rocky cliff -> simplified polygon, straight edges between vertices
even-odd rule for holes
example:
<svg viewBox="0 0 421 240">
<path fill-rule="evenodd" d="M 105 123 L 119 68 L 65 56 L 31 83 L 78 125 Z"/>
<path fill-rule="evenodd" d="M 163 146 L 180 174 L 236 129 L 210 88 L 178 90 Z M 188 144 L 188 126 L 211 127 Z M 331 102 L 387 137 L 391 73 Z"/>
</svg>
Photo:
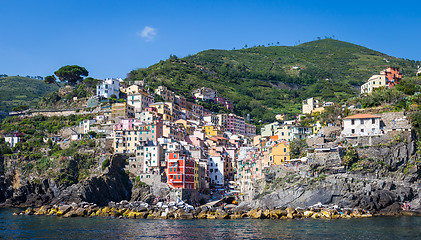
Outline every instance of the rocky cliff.
<svg viewBox="0 0 421 240">
<path fill-rule="evenodd" d="M 329 205 L 337 205 L 344 208 L 352 208 L 356 207 L 380 214 L 392 214 L 400 210 L 401 204 L 405 202 L 410 204 L 412 209 L 421 209 L 420 167 L 414 141 L 415 139 L 410 132 L 403 132 L 398 134 L 386 135 L 381 139 L 362 138 L 349 140 L 355 155 L 351 159 L 346 167 L 344 161 L 346 150 L 326 153 L 322 152 L 310 154 L 310 164 L 304 164 L 292 165 L 287 168 L 280 166 L 275 166 L 265 173 L 265 178 L 256 183 L 253 195 L 253 200 L 242 203 L 240 207 L 249 208 L 257 208 L 308 207 L 316 204 Z M 347 152 L 352 152 L 349 148 Z"/>
<path fill-rule="evenodd" d="M 131 200 L 133 191 L 135 193 L 133 198 L 142 199 L 146 196 L 153 198 L 150 193 L 149 188 L 134 189 L 128 176 L 123 169 L 126 161 L 126 157 L 122 155 L 116 155 L 111 158 L 110 166 L 102 173 L 97 175 L 93 175 L 75 184 L 68 186 L 59 184 L 57 180 L 45 178 L 33 180 L 33 179 L 20 177 L 21 173 L 12 169 L 12 168 L 2 172 L 0 179 L 0 206 L 39 206 L 49 204 L 77 203 L 84 202 L 94 203 L 101 206 L 106 205 L 111 201 Z"/>
</svg>

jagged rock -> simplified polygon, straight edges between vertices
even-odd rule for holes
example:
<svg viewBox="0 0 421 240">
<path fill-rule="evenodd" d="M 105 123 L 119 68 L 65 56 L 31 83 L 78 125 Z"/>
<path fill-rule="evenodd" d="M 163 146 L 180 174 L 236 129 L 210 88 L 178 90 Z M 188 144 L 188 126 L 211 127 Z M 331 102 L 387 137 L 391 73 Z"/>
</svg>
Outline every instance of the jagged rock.
<svg viewBox="0 0 421 240">
<path fill-rule="evenodd" d="M 308 218 L 312 216 L 314 213 L 313 211 L 305 211 L 303 215 L 304 215 L 304 217 Z"/>
</svg>

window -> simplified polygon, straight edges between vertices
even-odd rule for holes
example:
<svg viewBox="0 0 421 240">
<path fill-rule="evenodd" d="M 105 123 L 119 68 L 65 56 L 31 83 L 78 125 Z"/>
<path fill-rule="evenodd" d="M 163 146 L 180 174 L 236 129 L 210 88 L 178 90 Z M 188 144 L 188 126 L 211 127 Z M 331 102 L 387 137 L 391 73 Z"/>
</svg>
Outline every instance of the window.
<svg viewBox="0 0 421 240">
<path fill-rule="evenodd" d="M 351 121 L 351 125 L 354 125 L 355 124 L 355 120 L 353 118 Z"/>
<path fill-rule="evenodd" d="M 355 129 L 351 129 L 351 133 L 355 134 L 353 133 L 355 133 Z"/>
<path fill-rule="evenodd" d="M 362 134 L 364 131 L 364 129 L 361 129 Z"/>
<path fill-rule="evenodd" d="M 360 121 L 361 124 L 364 124 L 364 120 L 362 118 Z"/>
<path fill-rule="evenodd" d="M 373 117 L 372 122 L 372 124 L 375 124 L 375 119 Z"/>
</svg>

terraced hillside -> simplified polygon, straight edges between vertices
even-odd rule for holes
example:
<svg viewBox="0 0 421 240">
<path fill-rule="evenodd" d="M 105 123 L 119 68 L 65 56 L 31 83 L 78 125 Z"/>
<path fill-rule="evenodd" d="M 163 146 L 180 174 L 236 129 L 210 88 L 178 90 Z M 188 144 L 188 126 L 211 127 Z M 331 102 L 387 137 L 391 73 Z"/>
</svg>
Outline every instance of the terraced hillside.
<svg viewBox="0 0 421 240">
<path fill-rule="evenodd" d="M 236 113 L 242 116 L 249 114 L 252 118 L 266 122 L 272 121 L 275 114 L 280 113 L 288 115 L 294 115 L 299 113 L 302 99 L 314 96 L 321 97 L 327 101 L 340 102 L 358 94 L 358 86 L 374 74 L 389 66 L 395 66 L 400 67 L 404 75 L 414 75 L 419 62 L 397 58 L 358 45 L 331 39 L 325 39 L 306 43 L 296 46 L 273 46 L 265 47 L 261 46 L 238 50 L 206 50 L 195 55 L 182 58 L 171 56 L 167 61 L 162 61 L 145 69 L 139 69 L 131 71 L 128 76 L 128 80 L 144 80 L 153 89 L 160 85 L 164 85 L 179 94 L 191 99 L 191 91 L 196 88 L 204 86 L 215 89 L 222 95 L 234 101 Z"/>
</svg>

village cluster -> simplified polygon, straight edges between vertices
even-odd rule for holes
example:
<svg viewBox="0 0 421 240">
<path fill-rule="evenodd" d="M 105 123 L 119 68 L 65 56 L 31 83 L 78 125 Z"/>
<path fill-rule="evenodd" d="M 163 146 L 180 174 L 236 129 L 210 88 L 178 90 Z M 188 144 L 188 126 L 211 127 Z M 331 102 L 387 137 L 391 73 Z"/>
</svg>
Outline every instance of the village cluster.
<svg viewBox="0 0 421 240">
<path fill-rule="evenodd" d="M 85 120 L 76 128 L 72 128 L 71 140 L 77 140 L 84 134 L 91 132 L 102 133 L 111 142 L 114 153 L 126 154 L 129 158 L 126 170 L 148 185 L 167 183 L 171 189 L 189 189 L 199 192 L 209 191 L 211 189 L 234 193 L 244 193 L 252 189 L 252 184 L 264 177 L 264 170 L 274 165 L 282 165 L 287 168 L 299 164 L 307 164 L 312 161 L 310 154 L 296 158 L 291 157 L 291 142 L 297 139 L 307 141 L 307 153 L 338 151 L 341 147 L 341 139 L 383 135 L 386 131 L 411 130 L 404 114 L 393 115 L 355 114 L 341 119 L 342 125 L 317 122 L 309 126 L 303 126 L 300 122 L 301 117 L 318 114 L 336 103 L 323 101 L 317 98 L 311 98 L 304 101 L 302 107 L 302 114 L 291 120 L 286 120 L 281 116 L 277 116 L 278 121 L 261 127 L 260 135 L 256 135 L 256 127 L 252 124 L 247 123 L 243 117 L 232 114 L 216 114 L 203 107 L 199 102 L 214 102 L 230 110 L 234 109 L 233 102 L 221 96 L 213 89 L 202 87 L 191 92 L 196 102 L 190 102 L 161 85 L 153 92 L 146 90 L 144 81 L 138 81 L 128 84 L 121 79 L 108 78 L 97 85 L 96 96 L 88 100 L 87 108 L 101 108 L 93 119 Z M 401 76 L 398 68 L 387 68 L 378 75 L 374 75 L 361 88 L 361 93 L 368 93 L 377 87 L 391 88 L 400 82 Z M 126 100 L 116 102 L 109 106 L 101 106 L 101 100 L 124 95 Z M 9 137 L 5 139 L 12 145 L 19 141 L 18 137 Z M 334 137 L 330 142 L 326 137 Z M 61 141 L 58 137 L 52 141 Z M 160 102 L 154 101 L 159 98 Z"/>
</svg>

